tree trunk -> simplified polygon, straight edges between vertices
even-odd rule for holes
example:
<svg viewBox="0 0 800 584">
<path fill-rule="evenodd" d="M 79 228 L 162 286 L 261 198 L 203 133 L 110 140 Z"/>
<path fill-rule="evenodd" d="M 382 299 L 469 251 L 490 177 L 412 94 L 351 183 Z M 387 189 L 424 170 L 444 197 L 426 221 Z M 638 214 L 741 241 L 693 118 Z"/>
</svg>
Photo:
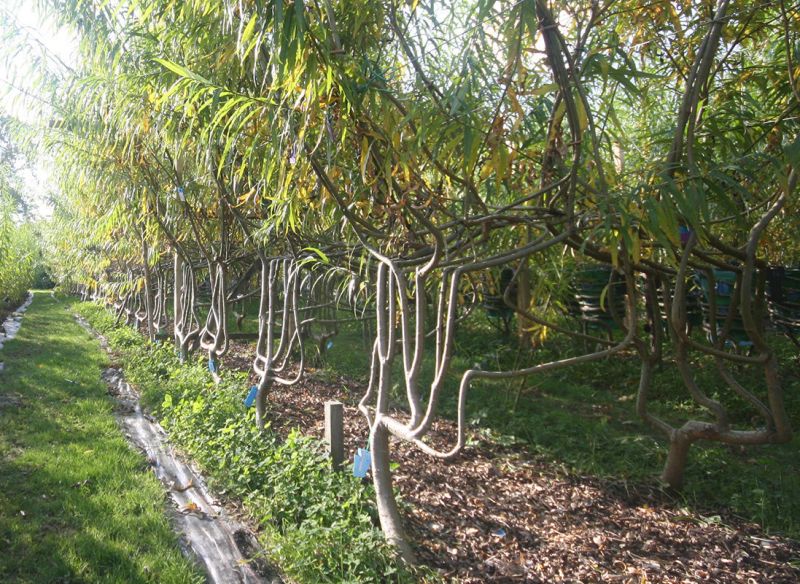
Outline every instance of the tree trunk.
<svg viewBox="0 0 800 584">
<path fill-rule="evenodd" d="M 152 278 L 148 259 L 149 251 L 146 239 L 142 235 L 142 250 L 144 274 L 145 288 L 144 292 L 145 296 L 145 308 L 147 323 L 148 337 L 151 342 L 155 341 L 154 322 L 154 316 L 152 292 Z"/>
<path fill-rule="evenodd" d="M 184 362 L 186 357 L 183 348 L 178 330 L 183 318 L 181 301 L 181 297 L 184 285 L 183 278 L 183 262 L 181 257 L 176 250 L 174 253 L 174 275 L 173 298 L 173 323 L 174 341 L 179 354 L 180 361 Z"/>
<path fill-rule="evenodd" d="M 408 564 L 415 564 L 414 554 L 406 539 L 402 526 L 400 514 L 396 504 L 393 491 L 390 464 L 389 439 L 389 431 L 378 421 L 373 428 L 370 442 L 372 461 L 372 471 L 381 528 L 387 541 L 397 550 L 401 558 Z"/>
</svg>

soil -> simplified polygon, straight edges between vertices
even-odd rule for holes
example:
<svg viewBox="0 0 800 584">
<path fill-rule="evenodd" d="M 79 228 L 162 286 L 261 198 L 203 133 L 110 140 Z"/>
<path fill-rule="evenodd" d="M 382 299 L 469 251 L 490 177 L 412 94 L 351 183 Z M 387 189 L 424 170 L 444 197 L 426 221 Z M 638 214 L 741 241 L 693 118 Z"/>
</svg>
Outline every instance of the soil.
<svg viewBox="0 0 800 584">
<path fill-rule="evenodd" d="M 654 483 L 635 485 L 568 473 L 522 449 L 476 441 L 451 463 L 441 462 L 398 440 L 392 443 L 392 457 L 399 464 L 392 475 L 400 493 L 407 530 L 419 559 L 450 580 L 473 584 L 488 582 L 553 582 L 692 583 L 697 582 L 800 583 L 800 541 L 764 536 L 759 526 L 725 514 L 706 517 L 681 507 L 677 499 Z M 284 436 L 293 428 L 322 439 L 324 431 L 323 403 L 334 398 L 344 403 L 345 452 L 352 454 L 357 447 L 366 445 L 368 426 L 356 406 L 364 385 L 348 379 L 332 379 L 312 369 L 296 387 L 276 387 L 270 394 L 272 428 Z M 455 423 L 442 419 L 434 425 L 430 442 L 443 446 L 450 444 L 456 435 Z M 236 343 L 224 364 L 249 369 L 249 347 Z"/>
</svg>

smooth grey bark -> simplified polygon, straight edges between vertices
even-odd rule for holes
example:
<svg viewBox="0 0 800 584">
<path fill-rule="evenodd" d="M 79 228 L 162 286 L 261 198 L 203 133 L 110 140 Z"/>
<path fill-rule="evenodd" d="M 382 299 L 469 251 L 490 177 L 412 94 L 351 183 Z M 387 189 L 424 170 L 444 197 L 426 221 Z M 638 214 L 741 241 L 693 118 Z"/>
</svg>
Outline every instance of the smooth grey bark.
<svg viewBox="0 0 800 584">
<path fill-rule="evenodd" d="M 149 248 L 144 234 L 142 234 L 142 254 L 145 286 L 144 287 L 145 308 L 148 337 L 151 342 L 155 340 L 155 331 L 153 299 L 153 292 L 151 271 L 149 263 Z"/>
<path fill-rule="evenodd" d="M 256 407 L 256 425 L 263 430 L 266 422 L 267 398 L 269 390 L 275 383 L 287 386 L 296 384 L 302 377 L 304 370 L 304 352 L 301 331 L 306 321 L 299 321 L 299 281 L 300 265 L 292 258 L 269 258 L 261 254 L 262 268 L 260 304 L 259 313 L 259 333 L 253 365 L 254 372 L 259 376 L 255 403 Z M 295 347 L 299 353 L 298 370 L 293 377 L 286 375 L 291 355 Z M 274 347 L 275 335 L 279 315 L 281 318 L 278 345 Z M 279 286 L 283 292 L 282 310 L 279 306 L 278 290 Z"/>
</svg>

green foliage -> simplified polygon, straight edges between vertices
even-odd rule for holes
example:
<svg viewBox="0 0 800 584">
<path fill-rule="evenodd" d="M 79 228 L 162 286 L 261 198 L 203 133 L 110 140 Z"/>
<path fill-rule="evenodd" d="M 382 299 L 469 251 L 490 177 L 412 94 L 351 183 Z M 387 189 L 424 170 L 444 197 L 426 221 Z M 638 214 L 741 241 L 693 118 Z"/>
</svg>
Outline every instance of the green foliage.
<svg viewBox="0 0 800 584">
<path fill-rule="evenodd" d="M 41 265 L 38 237 L 32 224 L 22 222 L 26 210 L 24 201 L 20 197 L 18 180 L 15 170 L 16 153 L 5 135 L 5 120 L 0 117 L 0 311 L 4 308 L 10 308 L 20 303 L 28 289 L 39 279 L 38 269 Z"/>
<path fill-rule="evenodd" d="M 144 403 L 151 407 L 170 434 L 171 440 L 189 454 L 203 469 L 215 487 L 242 501 L 253 518 L 263 529 L 263 542 L 268 552 L 291 577 L 304 582 L 416 582 L 416 577 L 397 560 L 378 529 L 371 488 L 347 473 L 332 473 L 319 441 L 294 432 L 284 441 L 268 429 L 262 432 L 255 427 L 253 410 L 246 410 L 242 402 L 246 391 L 246 376 L 224 370 L 222 383 L 214 386 L 201 359 L 181 366 L 171 346 L 151 344 L 129 327 L 115 326 L 113 316 L 98 304 L 79 305 L 78 311 L 108 338 L 110 346 L 120 357 L 127 379 L 140 390 Z"/>
<path fill-rule="evenodd" d="M 14 217 L 14 211 L 10 199 L 0 192 L 0 308 L 10 308 L 20 303 L 28 290 L 38 279 L 37 266 L 38 246 L 34 233 L 30 224 L 16 225 Z"/>
<path fill-rule="evenodd" d="M 33 284 L 43 280 L 41 272 L 41 254 L 38 243 L 39 236 L 33 224 L 23 221 L 26 217 L 27 209 L 26 202 L 21 193 L 20 182 L 17 172 L 17 152 L 8 135 L 8 120 L 0 116 L 0 313 L 5 309 L 13 308 L 21 302 L 27 291 Z"/>
</svg>

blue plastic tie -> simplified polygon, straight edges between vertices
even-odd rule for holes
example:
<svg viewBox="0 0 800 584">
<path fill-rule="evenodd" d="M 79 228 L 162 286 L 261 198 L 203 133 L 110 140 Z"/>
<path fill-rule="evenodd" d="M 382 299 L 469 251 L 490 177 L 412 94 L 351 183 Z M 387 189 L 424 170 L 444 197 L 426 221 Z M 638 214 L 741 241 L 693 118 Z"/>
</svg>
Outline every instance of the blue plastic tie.
<svg viewBox="0 0 800 584">
<path fill-rule="evenodd" d="M 369 470 L 371 465 L 371 452 L 367 449 L 358 448 L 354 458 L 353 475 L 357 478 L 364 478 Z"/>
<path fill-rule="evenodd" d="M 214 360 L 210 358 L 208 361 L 208 370 L 212 373 L 216 373 L 217 369 L 217 368 L 216 364 Z"/>
<path fill-rule="evenodd" d="M 244 405 L 248 408 L 252 407 L 255 401 L 258 391 L 258 386 L 254 385 L 250 389 L 248 394 L 244 401 Z"/>
</svg>

